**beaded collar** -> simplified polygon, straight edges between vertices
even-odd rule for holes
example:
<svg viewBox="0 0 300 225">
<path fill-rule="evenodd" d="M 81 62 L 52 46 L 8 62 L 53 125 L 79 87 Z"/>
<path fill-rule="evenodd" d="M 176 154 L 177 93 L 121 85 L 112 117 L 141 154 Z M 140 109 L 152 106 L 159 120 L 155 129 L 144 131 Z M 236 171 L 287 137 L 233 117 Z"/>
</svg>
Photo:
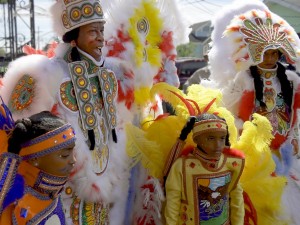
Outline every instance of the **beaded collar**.
<svg viewBox="0 0 300 225">
<path fill-rule="evenodd" d="M 39 169 L 24 161 L 23 160 L 20 164 L 18 172 L 24 177 L 26 184 L 27 185 L 32 188 L 39 193 L 40 193 L 51 198 L 51 199 L 55 199 L 62 190 L 64 186 L 67 181 L 68 177 L 58 176 L 52 175 L 45 172 Z"/>
<path fill-rule="evenodd" d="M 193 151 L 193 155 L 198 159 L 199 159 L 203 166 L 207 169 L 213 171 L 218 170 L 220 168 L 219 163 L 220 159 L 222 154 L 221 154 L 217 156 L 209 156 L 201 151 L 200 149 L 196 147 Z"/>
<path fill-rule="evenodd" d="M 99 71 L 99 67 L 103 67 L 104 63 L 104 57 L 102 56 L 100 61 L 99 62 L 97 61 L 91 56 L 77 47 L 79 53 L 81 58 L 81 62 L 82 60 L 85 64 L 88 74 L 93 74 Z M 66 62 L 70 63 L 72 62 L 71 57 L 71 53 L 72 47 L 70 47 L 65 54 L 64 59 Z"/>
<path fill-rule="evenodd" d="M 276 67 L 271 69 L 268 69 L 262 68 L 258 66 L 257 65 L 259 75 L 264 79 L 271 79 L 275 77 L 276 77 L 278 65 L 276 63 Z"/>
</svg>

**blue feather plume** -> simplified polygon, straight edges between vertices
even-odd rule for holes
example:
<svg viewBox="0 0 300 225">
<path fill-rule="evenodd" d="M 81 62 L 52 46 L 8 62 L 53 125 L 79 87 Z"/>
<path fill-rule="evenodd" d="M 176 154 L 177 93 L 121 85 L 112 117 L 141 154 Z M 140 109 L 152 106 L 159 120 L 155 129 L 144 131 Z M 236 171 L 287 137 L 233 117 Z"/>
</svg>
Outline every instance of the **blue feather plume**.
<svg viewBox="0 0 300 225">
<path fill-rule="evenodd" d="M 280 151 L 281 158 L 280 160 L 277 156 L 273 155 L 273 159 L 274 159 L 276 165 L 276 169 L 275 171 L 277 175 L 281 175 L 286 176 L 288 175 L 292 165 L 293 153 L 293 145 L 287 142 L 281 146 L 279 151 Z"/>
</svg>

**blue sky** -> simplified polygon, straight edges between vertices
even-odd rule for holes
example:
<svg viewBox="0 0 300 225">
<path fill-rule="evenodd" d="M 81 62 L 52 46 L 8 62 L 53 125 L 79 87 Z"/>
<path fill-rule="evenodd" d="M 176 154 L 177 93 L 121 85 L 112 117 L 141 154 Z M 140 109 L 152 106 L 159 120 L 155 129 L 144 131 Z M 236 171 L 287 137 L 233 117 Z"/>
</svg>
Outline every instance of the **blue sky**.
<svg viewBox="0 0 300 225">
<path fill-rule="evenodd" d="M 178 4 L 179 9 L 183 16 L 184 22 L 187 27 L 195 23 L 211 19 L 224 5 L 229 4 L 233 0 L 175 0 Z M 41 48 L 53 38 L 54 34 L 51 28 L 51 23 L 49 17 L 48 10 L 50 6 L 55 0 L 35 0 L 35 8 L 36 14 L 35 18 L 36 26 L 35 24 L 36 34 L 37 48 Z M 19 43 L 23 43 L 28 41 L 30 37 L 30 31 L 28 27 L 30 23 L 28 11 L 24 10 L 18 10 L 18 37 Z M 3 7 L 0 5 L 0 47 L 4 47 L 4 42 L 1 37 L 4 37 L 4 28 Z M 15 1 L 19 4 L 21 4 L 17 2 L 25 2 L 25 6 L 30 1 L 24 0 L 22 1 Z"/>
</svg>

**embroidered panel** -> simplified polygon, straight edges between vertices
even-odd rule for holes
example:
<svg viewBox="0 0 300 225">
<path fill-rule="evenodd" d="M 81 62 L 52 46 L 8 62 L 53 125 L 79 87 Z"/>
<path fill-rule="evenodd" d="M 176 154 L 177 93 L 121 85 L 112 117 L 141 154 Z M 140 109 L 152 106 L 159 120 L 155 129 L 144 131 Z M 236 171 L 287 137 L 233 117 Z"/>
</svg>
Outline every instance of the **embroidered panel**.
<svg viewBox="0 0 300 225">
<path fill-rule="evenodd" d="M 107 120 L 109 125 L 111 129 L 115 127 L 116 125 L 116 108 L 114 102 L 117 92 L 117 81 L 115 76 L 113 72 L 104 68 L 100 68 L 98 75 L 100 83 L 103 99 L 106 115 Z"/>
<path fill-rule="evenodd" d="M 74 197 L 70 209 L 72 221 L 74 225 L 84 224 L 103 225 L 108 225 L 109 223 L 108 215 L 109 213 L 109 206 L 102 203 L 88 203 L 80 200 L 78 197 Z M 81 222 L 80 220 L 81 217 Z"/>
<path fill-rule="evenodd" d="M 231 179 L 231 173 L 227 172 L 214 177 L 208 176 L 194 176 L 194 181 L 196 191 L 196 195 L 197 202 L 196 206 L 199 210 L 198 209 L 199 215 L 198 213 L 199 220 L 201 225 L 216 224 L 225 224 L 228 222 L 230 213 L 229 212 L 229 200 L 228 189 Z"/>
<path fill-rule="evenodd" d="M 68 64 L 76 98 L 79 111 L 80 111 L 80 115 L 82 124 L 84 130 L 91 130 L 95 127 L 97 126 L 97 121 L 96 114 L 94 106 L 94 102 L 93 95 L 91 92 L 90 83 L 87 72 L 84 62 L 79 61 L 81 62 L 76 62 L 70 63 Z"/>
</svg>

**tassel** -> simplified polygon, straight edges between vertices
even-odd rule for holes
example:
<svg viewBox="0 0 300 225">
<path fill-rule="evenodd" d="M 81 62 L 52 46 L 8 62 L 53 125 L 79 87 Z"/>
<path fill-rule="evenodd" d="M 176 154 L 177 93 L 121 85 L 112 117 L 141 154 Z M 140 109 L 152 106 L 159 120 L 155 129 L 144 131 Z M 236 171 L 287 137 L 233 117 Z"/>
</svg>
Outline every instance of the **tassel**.
<svg viewBox="0 0 300 225">
<path fill-rule="evenodd" d="M 112 138 L 115 143 L 117 143 L 117 137 L 115 129 L 112 129 Z"/>
<path fill-rule="evenodd" d="M 94 150 L 95 146 L 95 134 L 93 130 L 88 130 L 88 136 L 90 143 L 90 149 L 91 151 Z"/>
</svg>

